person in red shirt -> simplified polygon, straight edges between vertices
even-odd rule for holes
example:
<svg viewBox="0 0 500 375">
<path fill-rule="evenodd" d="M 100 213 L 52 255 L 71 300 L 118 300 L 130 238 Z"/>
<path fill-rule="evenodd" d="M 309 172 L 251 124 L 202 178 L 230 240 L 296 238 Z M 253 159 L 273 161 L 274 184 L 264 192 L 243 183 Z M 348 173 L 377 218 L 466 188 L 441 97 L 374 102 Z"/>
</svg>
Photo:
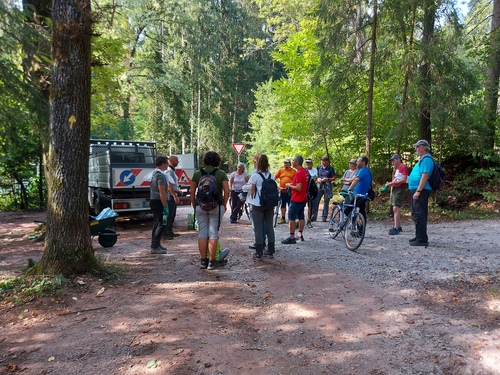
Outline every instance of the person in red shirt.
<svg viewBox="0 0 500 375">
<path fill-rule="evenodd" d="M 291 198 L 291 202 L 289 207 L 288 214 L 290 236 L 281 242 L 283 244 L 295 244 L 296 242 L 295 236 L 296 222 L 297 218 L 299 221 L 298 236 L 303 242 L 304 240 L 302 233 L 304 228 L 305 222 L 304 209 L 307 202 L 307 190 L 309 179 L 309 174 L 307 170 L 302 167 L 303 161 L 303 156 L 295 156 L 292 161 L 292 165 L 297 171 L 292 182 L 286 184 L 286 188 L 290 189 L 292 193 Z"/>
<path fill-rule="evenodd" d="M 407 193 L 408 184 L 407 181 L 409 173 L 409 168 L 403 163 L 399 154 L 394 154 L 390 160 L 395 168 L 395 172 L 393 180 L 384 185 L 391 188 L 390 203 L 393 208 L 394 218 L 394 227 L 389 231 L 389 235 L 397 235 L 402 231 L 401 222 L 401 216 L 400 209 L 403 203 L 404 198 Z"/>
</svg>

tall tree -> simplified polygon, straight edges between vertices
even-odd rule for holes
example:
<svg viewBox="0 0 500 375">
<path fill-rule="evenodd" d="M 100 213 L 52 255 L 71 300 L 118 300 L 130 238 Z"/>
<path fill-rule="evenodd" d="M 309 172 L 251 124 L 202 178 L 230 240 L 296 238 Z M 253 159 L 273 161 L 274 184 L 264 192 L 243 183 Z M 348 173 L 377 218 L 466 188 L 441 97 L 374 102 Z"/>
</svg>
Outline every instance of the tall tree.
<svg viewBox="0 0 500 375">
<path fill-rule="evenodd" d="M 487 70 L 486 99 L 486 111 L 487 131 L 485 135 L 485 143 L 488 149 L 492 151 L 494 149 L 495 143 L 496 130 L 498 122 L 498 110 L 500 66 L 500 0 L 494 0 L 493 5 L 493 9 L 491 23 L 490 46 L 490 63 Z"/>
<path fill-rule="evenodd" d="M 44 251 L 41 259 L 29 273 L 34 274 L 67 275 L 95 270 L 104 272 L 104 268 L 96 259 L 93 252 L 88 221 L 88 203 L 86 199 L 88 182 L 88 160 L 90 128 L 90 68 L 92 24 L 90 0 L 53 0 L 52 9 L 53 30 L 52 41 L 52 82 L 50 96 L 50 142 L 46 170 L 48 193 L 47 228 Z"/>
<path fill-rule="evenodd" d="M 421 44 L 422 55 L 419 69 L 420 85 L 420 95 L 419 124 L 419 139 L 427 139 L 431 144 L 431 91 L 432 81 L 431 76 L 432 58 L 433 58 L 431 50 L 432 50 L 437 9 L 436 0 L 425 0 L 423 6 L 424 10 Z"/>
</svg>

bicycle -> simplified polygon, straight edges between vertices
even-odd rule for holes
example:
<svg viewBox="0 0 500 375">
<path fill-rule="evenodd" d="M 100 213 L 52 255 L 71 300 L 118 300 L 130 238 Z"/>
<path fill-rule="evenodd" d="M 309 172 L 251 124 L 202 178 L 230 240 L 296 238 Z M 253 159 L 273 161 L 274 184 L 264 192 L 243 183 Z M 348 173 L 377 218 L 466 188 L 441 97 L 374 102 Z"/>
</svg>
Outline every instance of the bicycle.
<svg viewBox="0 0 500 375">
<path fill-rule="evenodd" d="M 243 215 L 243 213 L 245 213 L 249 221 L 250 219 L 248 204 L 246 203 L 246 199 L 247 193 L 245 192 L 240 192 L 238 196 L 242 203 L 242 204 L 239 211 L 237 215 L 237 220 L 240 220 Z M 232 207 L 232 198 L 230 195 L 229 202 L 229 207 Z"/>
<path fill-rule="evenodd" d="M 340 202 L 334 205 L 329 225 L 329 234 L 332 239 L 336 239 L 341 232 L 347 249 L 353 251 L 357 250 L 362 243 L 365 235 L 366 225 L 366 221 L 364 217 L 356 206 L 357 199 L 361 199 L 370 200 L 367 195 L 359 194 L 352 196 L 352 192 L 341 192 L 341 196 L 349 195 L 351 203 Z M 345 208 L 352 207 L 351 211 L 347 216 L 345 213 Z"/>
</svg>

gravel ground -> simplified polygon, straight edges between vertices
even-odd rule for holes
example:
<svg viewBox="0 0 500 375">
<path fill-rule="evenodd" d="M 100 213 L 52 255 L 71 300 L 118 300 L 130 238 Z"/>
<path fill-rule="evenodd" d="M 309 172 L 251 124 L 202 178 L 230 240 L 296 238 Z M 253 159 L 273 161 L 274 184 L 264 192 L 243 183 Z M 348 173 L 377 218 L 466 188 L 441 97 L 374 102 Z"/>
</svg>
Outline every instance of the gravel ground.
<svg viewBox="0 0 500 375">
<path fill-rule="evenodd" d="M 500 259 L 499 254 L 500 220 L 430 223 L 428 247 L 410 247 L 408 241 L 413 235 L 411 222 L 405 217 L 401 235 L 388 236 L 391 220 L 369 221 L 365 240 L 357 252 L 348 251 L 341 238 L 333 240 L 328 236 L 328 223 L 318 222 L 304 232 L 305 241 L 291 246 L 278 243 L 288 235 L 287 225 L 276 226 L 277 254 L 274 260 L 253 261 L 248 246 L 253 240 L 250 224 L 246 219 L 231 225 L 227 213 L 221 228 L 221 244 L 231 249 L 228 265 L 212 271 L 200 270 L 196 244 L 196 232 L 185 229 L 188 207 L 180 207 L 176 224 L 180 237 L 164 243 L 169 249 L 167 255 L 149 255 L 150 220 L 135 221 L 119 220 L 114 227 L 120 235 L 116 246 L 102 249 L 94 238 L 95 248 L 100 257 L 121 270 L 121 279 L 111 282 L 86 275 L 65 286 L 63 294 L 44 298 L 16 307 L 0 306 L 0 373 L 53 374 L 108 374 L 231 375 L 315 375 L 322 374 L 361 375 L 424 374 L 489 375 L 500 374 Z M 18 274 L 29 257 L 36 261 L 41 255 L 42 243 L 27 240 L 34 226 L 32 215 L 4 215 L 0 227 L 0 278 Z M 154 358 L 155 368 L 146 367 Z"/>
</svg>

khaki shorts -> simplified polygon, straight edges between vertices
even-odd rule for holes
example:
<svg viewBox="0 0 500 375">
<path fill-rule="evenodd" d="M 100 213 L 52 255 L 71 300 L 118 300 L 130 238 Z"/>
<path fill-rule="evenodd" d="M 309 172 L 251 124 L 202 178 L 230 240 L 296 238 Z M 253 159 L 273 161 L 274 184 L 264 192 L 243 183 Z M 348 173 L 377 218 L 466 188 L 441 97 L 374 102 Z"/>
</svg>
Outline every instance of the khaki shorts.
<svg viewBox="0 0 500 375">
<path fill-rule="evenodd" d="M 407 189 L 405 188 L 392 188 L 390 199 L 390 205 L 392 206 L 401 207 L 403 204 L 404 199 L 406 194 L 407 194 Z"/>
</svg>

